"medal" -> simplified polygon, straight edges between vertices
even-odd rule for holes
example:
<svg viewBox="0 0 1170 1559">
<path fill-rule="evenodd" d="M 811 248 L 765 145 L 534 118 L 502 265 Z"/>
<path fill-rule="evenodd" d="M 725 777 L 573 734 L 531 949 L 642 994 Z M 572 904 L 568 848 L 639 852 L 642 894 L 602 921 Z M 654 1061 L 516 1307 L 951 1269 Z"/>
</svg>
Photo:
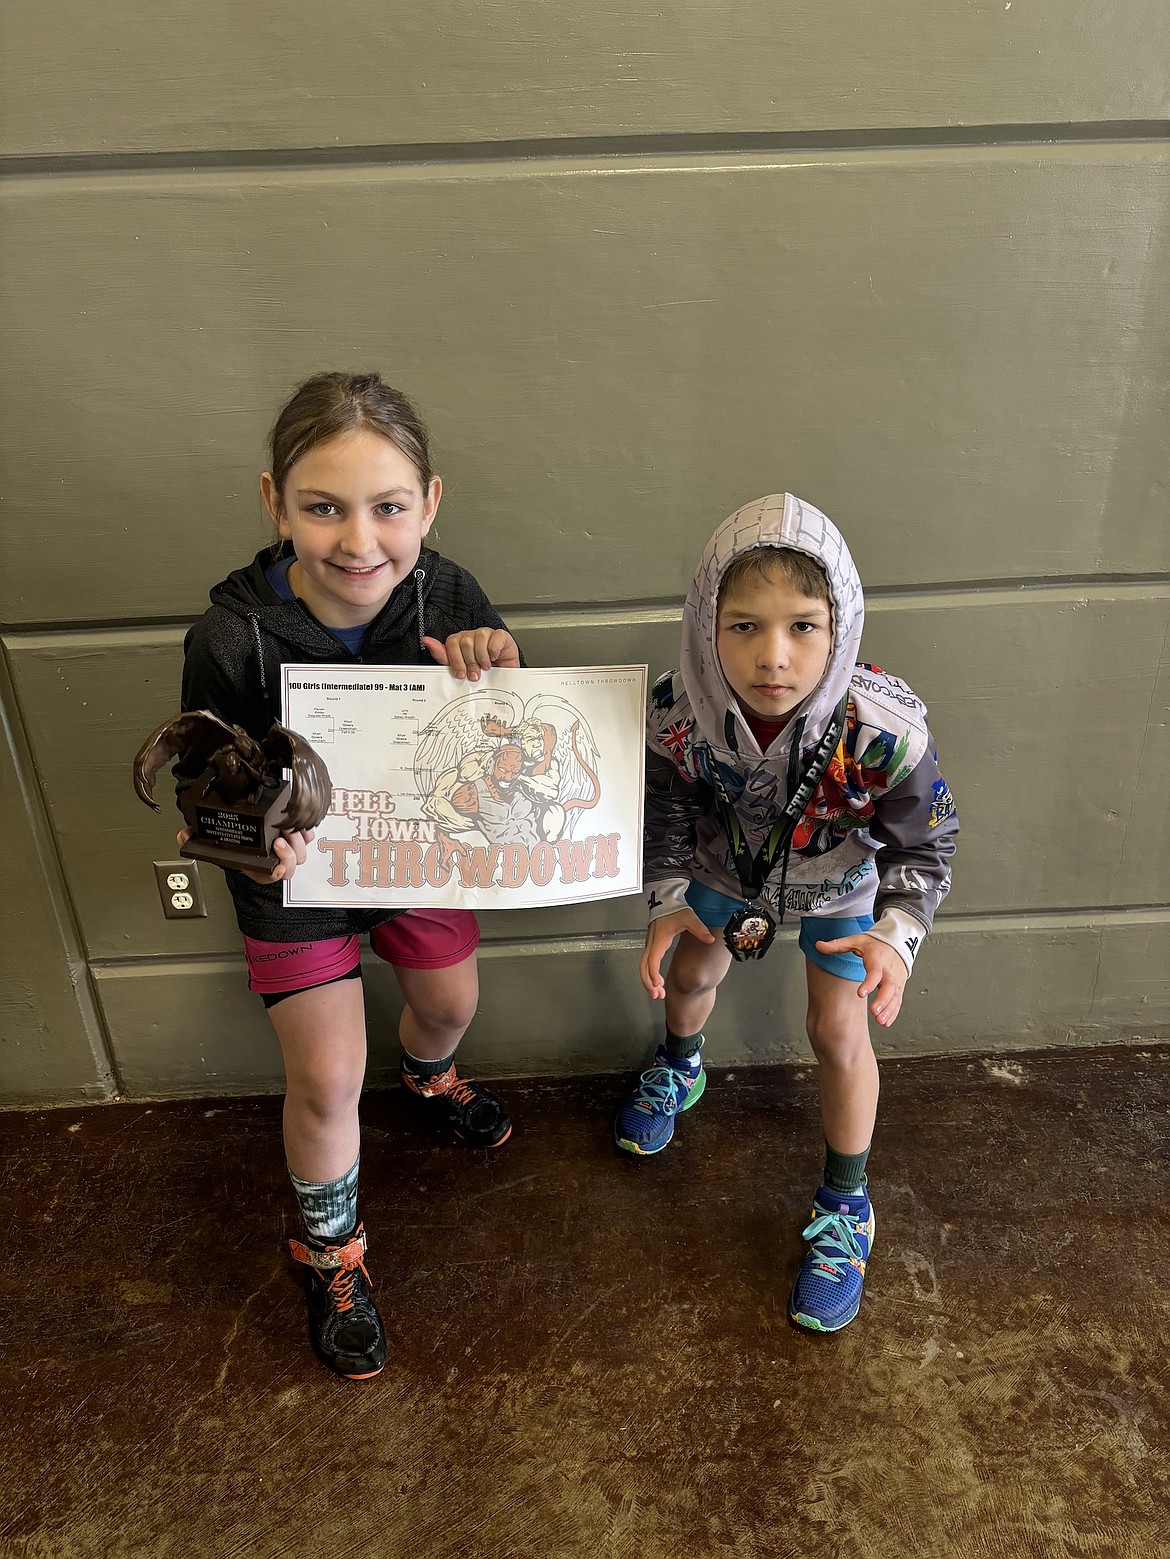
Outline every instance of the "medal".
<svg viewBox="0 0 1170 1559">
<path fill-rule="evenodd" d="M 732 916 L 723 928 L 724 941 L 733 958 L 739 962 L 763 957 L 770 947 L 775 937 L 777 926 L 771 914 L 764 906 L 756 904 L 744 904 Z"/>
</svg>

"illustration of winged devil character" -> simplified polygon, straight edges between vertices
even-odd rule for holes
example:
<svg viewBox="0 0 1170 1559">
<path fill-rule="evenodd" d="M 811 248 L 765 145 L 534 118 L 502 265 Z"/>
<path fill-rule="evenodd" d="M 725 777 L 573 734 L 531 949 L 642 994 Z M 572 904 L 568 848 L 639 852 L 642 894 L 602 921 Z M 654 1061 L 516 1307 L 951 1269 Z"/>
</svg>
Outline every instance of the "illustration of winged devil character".
<svg viewBox="0 0 1170 1559">
<path fill-rule="evenodd" d="M 596 807 L 601 795 L 596 744 L 586 721 L 572 705 L 555 695 L 539 694 L 525 702 L 511 692 L 476 693 L 450 702 L 419 735 L 413 775 L 424 813 L 437 821 L 450 844 L 536 844 L 571 838 L 582 813 Z"/>
</svg>

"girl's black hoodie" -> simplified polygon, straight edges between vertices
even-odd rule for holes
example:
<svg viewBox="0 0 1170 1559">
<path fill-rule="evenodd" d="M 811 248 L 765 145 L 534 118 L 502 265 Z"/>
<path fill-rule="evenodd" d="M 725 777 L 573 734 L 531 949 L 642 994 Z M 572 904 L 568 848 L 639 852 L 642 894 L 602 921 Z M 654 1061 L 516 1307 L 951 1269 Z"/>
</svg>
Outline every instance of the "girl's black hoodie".
<svg viewBox="0 0 1170 1559">
<path fill-rule="evenodd" d="M 275 559 L 293 554 L 286 541 L 279 552 L 265 547 L 247 567 L 236 570 L 210 591 L 211 606 L 185 636 L 182 710 L 207 709 L 261 741 L 281 712 L 281 667 L 286 663 L 356 663 L 394 666 L 435 664 L 421 641 L 424 634 L 442 641 L 453 633 L 481 627 L 507 628 L 472 574 L 424 546 L 412 573 L 398 585 L 365 634 L 361 655 L 355 656 L 298 601 L 281 601 L 268 582 L 264 571 Z M 284 906 L 282 884 L 261 886 L 236 870 L 224 872 L 242 933 L 259 940 L 278 942 L 317 940 L 363 932 L 400 912 L 391 910 L 326 910 Z M 202 773 L 202 761 L 180 758 L 173 769 L 179 794 Z"/>
</svg>

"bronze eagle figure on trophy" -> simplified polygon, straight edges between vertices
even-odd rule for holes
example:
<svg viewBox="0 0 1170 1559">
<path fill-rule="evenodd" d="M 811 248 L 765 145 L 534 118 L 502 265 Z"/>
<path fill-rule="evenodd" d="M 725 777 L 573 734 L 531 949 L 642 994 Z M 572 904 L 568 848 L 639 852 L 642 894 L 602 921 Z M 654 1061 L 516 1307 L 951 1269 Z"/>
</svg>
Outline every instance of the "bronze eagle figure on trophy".
<svg viewBox="0 0 1170 1559">
<path fill-rule="evenodd" d="M 177 715 L 158 727 L 144 742 L 132 764 L 135 794 L 158 812 L 152 789 L 159 770 L 182 751 L 205 762 L 204 773 L 182 793 L 179 806 L 194 836 L 182 846 L 180 854 L 225 866 L 261 869 L 276 864 L 270 847 L 279 832 L 314 829 L 329 811 L 332 788 L 326 765 L 302 737 L 275 721 L 261 743 L 204 709 Z M 285 769 L 291 771 L 291 781 L 284 780 Z"/>
</svg>

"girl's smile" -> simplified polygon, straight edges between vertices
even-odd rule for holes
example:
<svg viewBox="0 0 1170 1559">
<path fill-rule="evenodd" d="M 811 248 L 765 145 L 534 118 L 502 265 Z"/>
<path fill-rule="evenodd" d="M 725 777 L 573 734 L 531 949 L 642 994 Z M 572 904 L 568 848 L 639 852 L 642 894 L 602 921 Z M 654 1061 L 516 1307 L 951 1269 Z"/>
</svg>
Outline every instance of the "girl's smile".
<svg viewBox="0 0 1170 1559">
<path fill-rule="evenodd" d="M 395 588 L 417 564 L 423 538 L 429 533 L 441 496 L 441 479 L 434 477 L 426 491 L 413 461 L 389 439 L 368 429 L 359 429 L 315 446 L 291 466 L 282 493 L 277 492 L 270 472 L 261 477 L 261 493 L 282 537 L 291 540 L 297 557 L 289 573 L 289 584 L 317 619 L 328 627 L 356 627 L 371 621 L 383 607 Z"/>
</svg>

